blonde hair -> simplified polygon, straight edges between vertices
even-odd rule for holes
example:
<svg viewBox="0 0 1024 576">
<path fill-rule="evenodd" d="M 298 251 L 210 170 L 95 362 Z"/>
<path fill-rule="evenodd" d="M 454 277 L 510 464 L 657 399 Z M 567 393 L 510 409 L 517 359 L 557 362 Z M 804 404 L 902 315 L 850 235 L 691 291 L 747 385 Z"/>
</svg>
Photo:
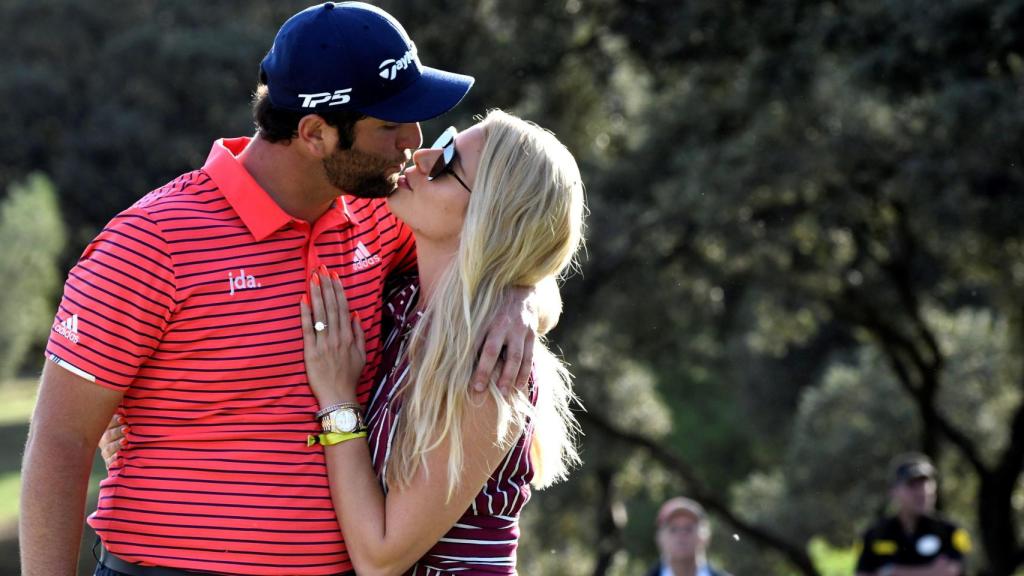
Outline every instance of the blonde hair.
<svg viewBox="0 0 1024 576">
<path fill-rule="evenodd" d="M 562 274 L 571 266 L 582 240 L 584 208 L 583 184 L 573 155 L 549 132 L 536 125 L 494 109 L 482 121 L 485 139 L 455 259 L 439 280 L 422 318 L 411 335 L 409 347 L 410 373 L 401 393 L 402 409 L 387 470 L 387 482 L 408 486 L 421 466 L 426 467 L 426 455 L 448 439 L 450 447 L 448 496 L 453 494 L 463 467 L 462 424 L 465 411 L 471 409 L 470 382 L 486 330 L 514 286 L 532 286 L 545 279 Z M 492 385 L 489 390 L 499 407 L 498 440 L 508 450 L 529 419 L 535 427 L 531 449 L 535 486 L 542 488 L 566 477 L 569 468 L 579 462 L 575 441 L 579 427 L 569 407 L 576 400 L 567 368 L 539 336 L 534 351 L 534 380 L 538 395 L 536 406 L 530 403 L 527 391 L 503 395 Z M 557 311 L 561 301 L 541 302 L 542 317 Z"/>
</svg>

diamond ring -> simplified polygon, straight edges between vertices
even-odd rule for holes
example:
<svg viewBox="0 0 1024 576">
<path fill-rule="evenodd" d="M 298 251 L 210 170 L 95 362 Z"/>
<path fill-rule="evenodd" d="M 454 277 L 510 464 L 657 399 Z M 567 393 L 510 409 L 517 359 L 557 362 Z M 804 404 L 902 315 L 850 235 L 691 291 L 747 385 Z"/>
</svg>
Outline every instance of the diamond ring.
<svg viewBox="0 0 1024 576">
<path fill-rule="evenodd" d="M 327 327 L 327 324 L 321 321 L 317 321 L 313 326 L 315 331 L 320 332 L 324 331 Z"/>
</svg>

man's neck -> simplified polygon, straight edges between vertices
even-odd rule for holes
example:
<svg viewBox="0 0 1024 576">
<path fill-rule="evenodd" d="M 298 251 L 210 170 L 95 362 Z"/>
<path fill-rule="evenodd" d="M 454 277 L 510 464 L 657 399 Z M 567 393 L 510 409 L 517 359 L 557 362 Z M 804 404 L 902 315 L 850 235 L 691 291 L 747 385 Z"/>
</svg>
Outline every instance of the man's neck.
<svg viewBox="0 0 1024 576">
<path fill-rule="evenodd" d="M 910 535 L 914 535 L 919 518 L 920 517 L 916 513 L 901 511 L 897 515 L 897 517 L 905 534 Z"/>
<path fill-rule="evenodd" d="M 270 143 L 256 135 L 237 157 L 239 162 L 259 185 L 285 212 L 294 217 L 312 223 L 325 213 L 337 197 L 336 191 L 325 189 L 323 179 L 315 179 L 322 167 L 304 164 L 297 153 L 290 148 L 291 144 Z"/>
</svg>

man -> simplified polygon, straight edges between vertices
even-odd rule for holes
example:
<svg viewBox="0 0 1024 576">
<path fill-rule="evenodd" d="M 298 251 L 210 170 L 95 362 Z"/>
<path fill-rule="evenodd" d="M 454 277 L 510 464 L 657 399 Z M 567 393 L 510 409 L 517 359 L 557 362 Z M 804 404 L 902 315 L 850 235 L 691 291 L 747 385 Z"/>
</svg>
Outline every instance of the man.
<svg viewBox="0 0 1024 576">
<path fill-rule="evenodd" d="M 950 522 L 936 516 L 934 511 L 936 494 L 935 468 L 927 457 L 921 454 L 912 453 L 899 456 L 894 461 L 891 474 L 891 498 L 896 510 L 896 515 L 882 520 L 866 532 L 861 543 L 862 548 L 856 570 L 858 576 L 959 576 L 964 574 L 963 557 L 971 550 L 970 538 L 965 530 Z"/>
<path fill-rule="evenodd" d="M 656 519 L 657 532 L 656 541 L 660 555 L 660 563 L 649 572 L 647 576 L 731 576 L 724 571 L 713 569 L 708 563 L 706 556 L 707 547 L 710 541 L 711 529 L 703 507 L 695 501 L 684 497 L 675 497 L 665 502 L 661 507 Z"/>
<path fill-rule="evenodd" d="M 366 333 L 367 363 L 359 386 L 360 400 L 365 402 L 379 362 L 382 296 L 386 280 L 416 266 L 412 234 L 388 212 L 384 199 L 422 137 L 418 123 L 450 110 L 468 93 L 474 79 L 421 66 L 413 44 L 397 20 L 373 6 L 350 2 L 310 7 L 285 22 L 263 62 L 253 111 L 259 133 L 255 137 L 217 140 L 205 165 L 154 191 L 114 218 L 90 245 L 70 274 L 52 331 L 24 461 L 20 524 L 24 575 L 74 574 L 90 467 L 97 440 L 116 409 L 132 425 L 121 458 L 101 487 L 97 511 L 88 519 L 102 540 L 97 574 L 349 574 L 352 567 L 332 508 L 321 447 L 305 445 L 308 434 L 318 431 L 316 403 L 306 383 L 298 302 L 315 270 L 326 268 L 341 274 L 351 307 Z M 485 341 L 474 384 L 483 387 L 501 351 L 505 352 L 502 384 L 528 378 L 532 337 L 520 294 Z"/>
</svg>

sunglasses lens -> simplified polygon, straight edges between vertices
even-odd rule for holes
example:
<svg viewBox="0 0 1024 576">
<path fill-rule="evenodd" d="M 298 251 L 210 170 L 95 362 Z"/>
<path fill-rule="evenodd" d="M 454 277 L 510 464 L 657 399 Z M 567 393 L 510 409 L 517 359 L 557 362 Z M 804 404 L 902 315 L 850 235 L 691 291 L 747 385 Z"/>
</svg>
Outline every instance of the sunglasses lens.
<svg viewBox="0 0 1024 576">
<path fill-rule="evenodd" d="M 435 140 L 431 147 L 432 149 L 443 148 L 447 147 L 454 139 L 457 132 L 454 127 L 449 127 Z"/>
<path fill-rule="evenodd" d="M 455 154 L 454 141 L 454 137 L 457 133 L 454 127 L 448 127 L 429 148 L 434 149 L 441 149 L 442 153 L 438 157 L 429 174 L 430 179 L 435 178 L 443 173 L 453 161 Z"/>
<path fill-rule="evenodd" d="M 430 170 L 429 177 L 433 179 L 441 175 L 445 170 L 448 164 L 445 159 L 446 154 L 441 153 L 443 154 L 439 155 L 435 163 Z"/>
</svg>

